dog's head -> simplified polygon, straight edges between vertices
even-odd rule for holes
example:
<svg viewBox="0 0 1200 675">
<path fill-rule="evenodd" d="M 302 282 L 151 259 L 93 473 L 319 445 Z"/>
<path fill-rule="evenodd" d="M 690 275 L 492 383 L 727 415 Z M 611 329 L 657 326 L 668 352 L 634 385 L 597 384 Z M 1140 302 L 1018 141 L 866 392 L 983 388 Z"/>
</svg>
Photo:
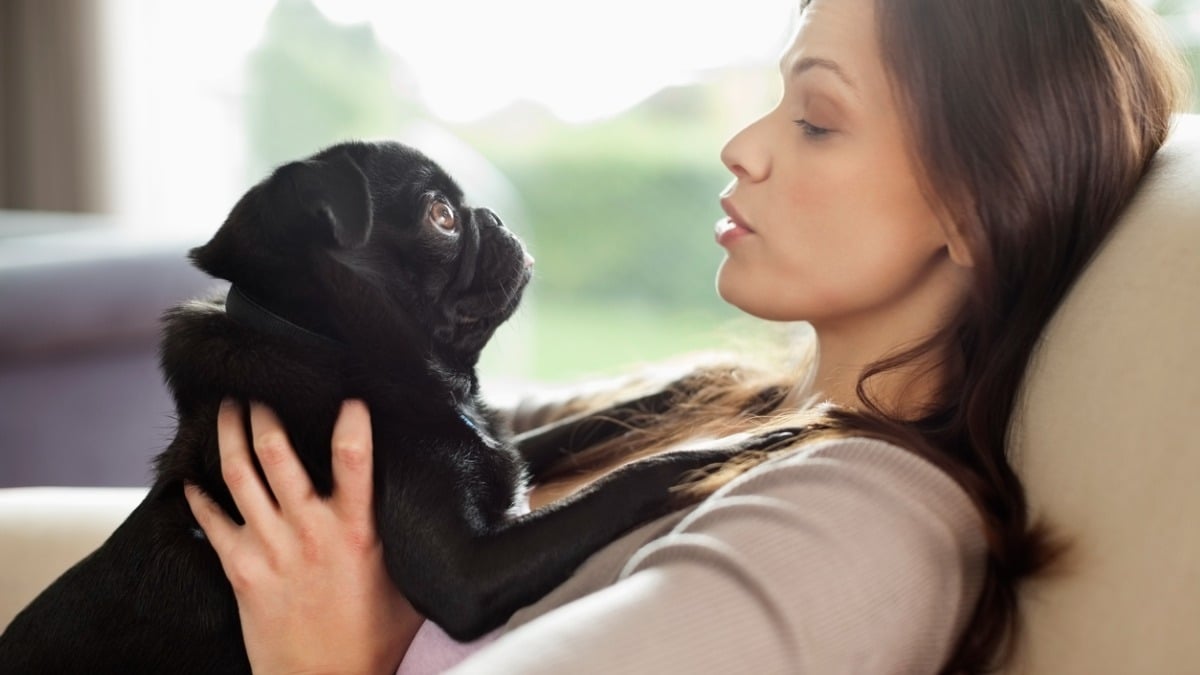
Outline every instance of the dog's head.
<svg viewBox="0 0 1200 675">
<path fill-rule="evenodd" d="M 402 340 L 405 350 L 417 355 L 434 354 L 454 365 L 472 366 L 494 330 L 512 314 L 530 277 L 532 261 L 520 242 L 489 209 L 468 207 L 460 187 L 433 161 L 413 148 L 396 143 L 349 143 L 335 145 L 305 160 L 283 165 L 242 197 L 211 241 L 191 252 L 193 263 L 211 275 L 229 280 L 256 303 L 295 324 L 354 348 L 384 348 Z"/>
</svg>

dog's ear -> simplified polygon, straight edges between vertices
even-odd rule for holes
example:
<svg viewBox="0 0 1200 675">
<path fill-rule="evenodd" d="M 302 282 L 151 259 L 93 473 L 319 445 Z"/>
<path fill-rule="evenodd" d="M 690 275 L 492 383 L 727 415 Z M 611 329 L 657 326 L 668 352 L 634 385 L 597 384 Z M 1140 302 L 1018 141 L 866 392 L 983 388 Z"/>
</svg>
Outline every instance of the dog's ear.
<svg viewBox="0 0 1200 675">
<path fill-rule="evenodd" d="M 209 242 L 192 250 L 189 256 L 197 267 L 213 276 L 233 281 L 238 269 L 262 268 L 263 260 L 294 259 L 296 251 L 310 246 L 351 248 L 362 245 L 369 238 L 372 225 L 372 200 L 367 180 L 359 166 L 344 148 L 312 158 L 284 165 L 244 195 Z"/>
<path fill-rule="evenodd" d="M 367 180 L 359 166 L 345 150 L 326 156 L 291 163 L 279 168 L 270 179 L 267 189 L 272 208 L 278 209 L 279 220 L 291 227 L 294 220 L 314 229 L 312 233 L 321 243 L 348 248 L 360 246 L 368 240 L 372 226 L 372 200 Z"/>
</svg>

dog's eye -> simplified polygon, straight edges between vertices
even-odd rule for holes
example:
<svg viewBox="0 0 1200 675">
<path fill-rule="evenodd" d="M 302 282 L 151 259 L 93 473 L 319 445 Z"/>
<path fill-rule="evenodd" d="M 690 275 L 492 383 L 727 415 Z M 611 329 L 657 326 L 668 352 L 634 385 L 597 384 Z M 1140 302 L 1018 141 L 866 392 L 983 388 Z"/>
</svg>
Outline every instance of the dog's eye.
<svg viewBox="0 0 1200 675">
<path fill-rule="evenodd" d="M 458 224 L 456 214 L 453 208 L 447 203 L 439 199 L 432 200 L 427 208 L 426 217 L 426 221 L 441 230 L 449 233 L 454 232 L 458 229 Z"/>
</svg>

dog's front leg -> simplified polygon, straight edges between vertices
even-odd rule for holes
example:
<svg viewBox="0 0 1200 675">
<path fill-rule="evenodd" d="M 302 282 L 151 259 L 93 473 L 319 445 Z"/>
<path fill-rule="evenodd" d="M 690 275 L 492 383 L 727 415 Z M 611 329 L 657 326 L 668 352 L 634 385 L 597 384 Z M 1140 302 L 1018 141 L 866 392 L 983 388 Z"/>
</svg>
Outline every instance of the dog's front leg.
<svg viewBox="0 0 1200 675">
<path fill-rule="evenodd" d="M 505 518 L 502 510 L 492 513 L 495 503 L 484 509 L 464 473 L 455 482 L 429 476 L 380 486 L 379 523 L 389 573 L 413 605 L 457 640 L 471 640 L 502 624 L 515 610 L 537 600 L 565 580 L 587 557 L 629 529 L 668 511 L 671 489 L 689 471 L 728 460 L 747 448 L 736 448 L 668 453 L 628 465 L 567 500 L 517 518 Z"/>
<path fill-rule="evenodd" d="M 418 436 L 407 430 L 393 433 L 381 422 L 374 429 L 374 495 L 377 533 L 382 543 L 388 574 L 418 610 L 427 616 L 440 614 L 441 604 L 454 602 L 455 596 L 444 581 L 453 577 L 452 569 L 461 569 L 460 561 L 475 539 L 502 526 L 516 510 L 522 469 L 514 454 L 486 446 L 477 436 L 453 438 L 445 434 Z"/>
</svg>

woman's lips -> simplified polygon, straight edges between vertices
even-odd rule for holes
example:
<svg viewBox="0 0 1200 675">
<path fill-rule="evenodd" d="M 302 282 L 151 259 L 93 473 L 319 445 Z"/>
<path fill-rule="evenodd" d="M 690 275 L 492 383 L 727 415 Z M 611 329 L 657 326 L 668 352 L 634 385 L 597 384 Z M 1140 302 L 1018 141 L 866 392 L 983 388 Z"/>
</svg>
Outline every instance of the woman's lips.
<svg viewBox="0 0 1200 675">
<path fill-rule="evenodd" d="M 721 206 L 728 216 L 717 221 L 714 230 L 716 241 L 720 246 L 725 246 L 742 237 L 754 233 L 734 207 L 728 198 L 722 198 Z"/>
</svg>

